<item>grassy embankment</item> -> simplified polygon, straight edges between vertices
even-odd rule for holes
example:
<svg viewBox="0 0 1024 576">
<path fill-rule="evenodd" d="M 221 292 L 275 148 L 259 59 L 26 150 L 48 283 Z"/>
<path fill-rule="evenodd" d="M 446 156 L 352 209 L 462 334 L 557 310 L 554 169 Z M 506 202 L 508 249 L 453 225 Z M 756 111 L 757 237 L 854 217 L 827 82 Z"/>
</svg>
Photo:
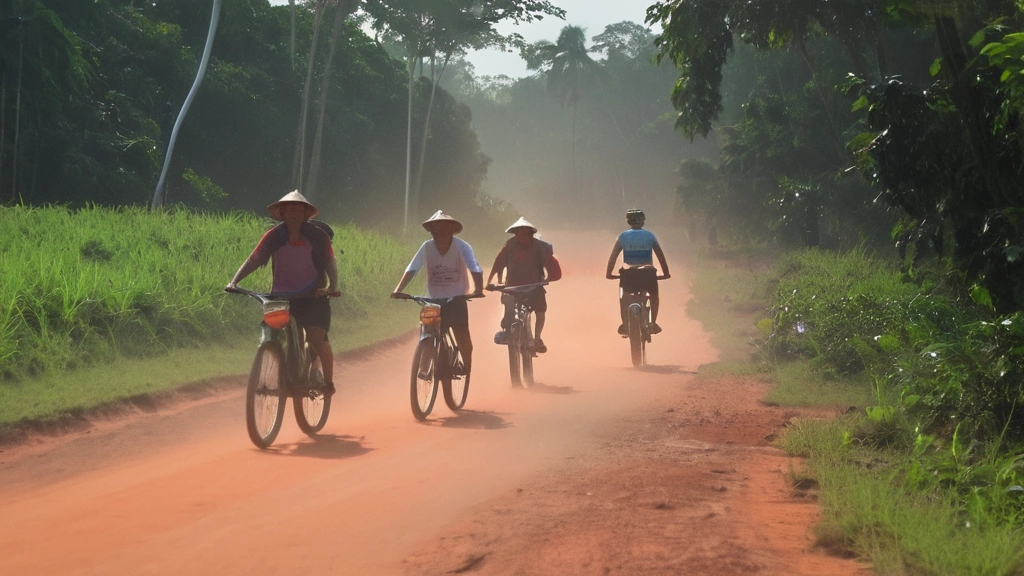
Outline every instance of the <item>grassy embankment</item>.
<svg viewBox="0 0 1024 576">
<path fill-rule="evenodd" d="M 0 396 L 0 432 L 24 423 L 50 420 L 141 395 L 166 392 L 187 383 L 221 376 L 247 373 L 258 337 L 259 305 L 249 298 L 223 293 L 223 287 L 271 223 L 268 219 L 243 214 L 205 215 L 181 211 L 151 213 L 144 210 L 0 208 Z M 331 338 L 336 351 L 343 352 L 398 335 L 415 327 L 416 311 L 387 297 L 421 238 L 405 242 L 350 226 L 335 227 L 342 297 L 332 302 L 334 317 Z M 241 285 L 257 290 L 269 288 L 269 272 L 266 267 L 246 279 Z"/>
<path fill-rule="evenodd" d="M 787 452 L 807 459 L 793 478 L 817 480 L 824 520 L 815 528 L 819 544 L 841 553 L 851 553 L 871 562 L 878 573 L 956 575 L 1024 574 L 1024 461 L 1014 395 L 1019 399 L 1022 354 L 1019 314 L 1001 318 L 931 282 L 906 283 L 891 264 L 857 253 L 799 252 L 772 259 L 751 252 L 705 249 L 696 255 L 693 313 L 711 329 L 726 361 L 701 369 L 702 378 L 731 374 L 759 374 L 774 385 L 766 401 L 784 405 L 857 407 L 844 416 L 828 420 L 796 419 L 778 443 Z"/>
</svg>

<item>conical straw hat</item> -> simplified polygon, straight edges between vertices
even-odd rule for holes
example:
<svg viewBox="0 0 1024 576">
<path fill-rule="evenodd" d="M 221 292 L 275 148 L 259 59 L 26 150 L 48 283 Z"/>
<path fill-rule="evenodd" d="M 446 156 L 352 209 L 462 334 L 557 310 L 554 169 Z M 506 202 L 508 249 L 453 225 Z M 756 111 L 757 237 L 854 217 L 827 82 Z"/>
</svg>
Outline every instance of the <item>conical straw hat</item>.
<svg viewBox="0 0 1024 576">
<path fill-rule="evenodd" d="M 306 205 L 306 218 L 307 220 L 316 216 L 320 211 L 306 199 L 297 189 L 285 195 L 278 201 L 269 205 L 267 208 L 268 215 L 275 220 L 282 221 L 281 209 L 284 204 L 291 203 L 301 203 Z"/>
<path fill-rule="evenodd" d="M 524 218 L 520 217 L 515 223 L 506 229 L 506 233 L 511 233 L 517 228 L 529 228 L 535 233 L 538 231 L 537 228 Z"/>
<path fill-rule="evenodd" d="M 455 229 L 454 234 L 462 233 L 463 227 L 461 222 L 446 214 L 441 210 L 437 210 L 432 216 L 422 223 L 423 228 L 429 232 L 433 223 L 444 221 L 449 221 L 455 223 Z"/>
</svg>

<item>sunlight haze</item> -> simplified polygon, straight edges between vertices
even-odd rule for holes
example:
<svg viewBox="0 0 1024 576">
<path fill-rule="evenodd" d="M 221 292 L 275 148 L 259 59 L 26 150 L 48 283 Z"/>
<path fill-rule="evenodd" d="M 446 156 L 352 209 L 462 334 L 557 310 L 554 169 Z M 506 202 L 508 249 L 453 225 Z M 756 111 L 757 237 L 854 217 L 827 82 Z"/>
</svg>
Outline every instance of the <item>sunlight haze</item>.
<svg viewBox="0 0 1024 576">
<path fill-rule="evenodd" d="M 544 40 L 555 41 L 562 27 L 569 24 L 580 26 L 586 29 L 589 38 L 601 33 L 606 26 L 623 21 L 631 21 L 643 25 L 647 7 L 651 4 L 653 0 L 557 0 L 552 3 L 566 11 L 566 19 L 548 18 L 518 27 L 508 24 L 499 25 L 499 29 L 505 33 L 517 31 L 529 42 Z M 483 50 L 467 54 L 467 60 L 473 64 L 478 75 L 485 76 L 506 75 L 515 78 L 530 74 L 524 62 L 517 53 L 502 52 L 498 50 Z M 271 5 L 287 5 L 289 0 L 271 0 Z"/>
</svg>

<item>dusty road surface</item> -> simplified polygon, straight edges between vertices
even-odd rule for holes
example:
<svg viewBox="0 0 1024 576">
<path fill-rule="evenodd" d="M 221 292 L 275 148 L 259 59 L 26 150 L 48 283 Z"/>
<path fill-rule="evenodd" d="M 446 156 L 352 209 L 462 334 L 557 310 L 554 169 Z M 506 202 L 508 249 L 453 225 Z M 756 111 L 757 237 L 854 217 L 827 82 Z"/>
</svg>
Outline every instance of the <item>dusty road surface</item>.
<svg viewBox="0 0 1024 576">
<path fill-rule="evenodd" d="M 505 350 L 490 342 L 501 310 L 495 296 L 470 303 L 476 350 L 473 382 L 466 411 L 454 415 L 439 401 L 428 423 L 417 423 L 409 413 L 408 384 L 413 338 L 360 358 L 339 360 L 336 371 L 339 388 L 331 418 L 320 438 L 306 438 L 289 419 L 272 450 L 255 450 L 246 437 L 240 388 L 107 421 L 68 435 L 0 449 L 0 574 L 344 574 L 348 575 L 459 574 L 655 575 L 666 574 L 851 574 L 865 571 L 863 566 L 813 550 L 809 528 L 817 514 L 813 498 L 796 493 L 784 477 L 792 463 L 765 440 L 796 414 L 758 403 L 763 389 L 757 382 L 695 380 L 692 371 L 717 357 L 701 327 L 685 315 L 689 280 L 676 257 L 673 278 L 662 285 L 664 330 L 649 349 L 650 370 L 630 369 L 627 344 L 617 336 L 616 284 L 602 278 L 610 235 L 551 234 L 566 277 L 549 288 L 548 352 L 535 363 L 540 384 L 534 392 L 516 392 L 509 389 Z M 395 301 L 409 309 L 410 328 L 416 324 L 417 306 Z"/>
</svg>

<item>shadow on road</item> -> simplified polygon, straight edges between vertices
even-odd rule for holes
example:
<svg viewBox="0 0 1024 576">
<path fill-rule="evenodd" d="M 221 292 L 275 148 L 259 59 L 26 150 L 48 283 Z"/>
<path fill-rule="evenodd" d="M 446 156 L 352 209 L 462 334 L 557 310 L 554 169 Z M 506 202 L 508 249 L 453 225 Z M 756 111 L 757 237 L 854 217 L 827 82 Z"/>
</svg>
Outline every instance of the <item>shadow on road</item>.
<svg viewBox="0 0 1024 576">
<path fill-rule="evenodd" d="M 325 459 L 341 459 L 361 456 L 373 450 L 362 445 L 364 438 L 345 435 L 336 435 L 326 434 L 308 438 L 304 441 L 288 444 L 275 445 L 264 452 L 279 455 L 320 458 Z"/>
<path fill-rule="evenodd" d="M 688 370 L 681 366 L 671 365 L 658 366 L 654 365 L 646 365 L 635 369 L 644 372 L 659 374 L 688 374 L 695 375 L 699 373 L 694 370 Z"/>
<path fill-rule="evenodd" d="M 550 394 L 562 394 L 560 395 L 574 394 L 579 392 L 571 386 L 558 386 L 548 385 L 540 382 L 536 382 L 525 390 L 532 392 Z"/>
<path fill-rule="evenodd" d="M 475 429 L 481 429 L 494 430 L 507 428 L 513 425 L 497 413 L 477 411 L 464 410 L 453 416 L 428 421 L 427 424 L 450 428 Z"/>
</svg>

